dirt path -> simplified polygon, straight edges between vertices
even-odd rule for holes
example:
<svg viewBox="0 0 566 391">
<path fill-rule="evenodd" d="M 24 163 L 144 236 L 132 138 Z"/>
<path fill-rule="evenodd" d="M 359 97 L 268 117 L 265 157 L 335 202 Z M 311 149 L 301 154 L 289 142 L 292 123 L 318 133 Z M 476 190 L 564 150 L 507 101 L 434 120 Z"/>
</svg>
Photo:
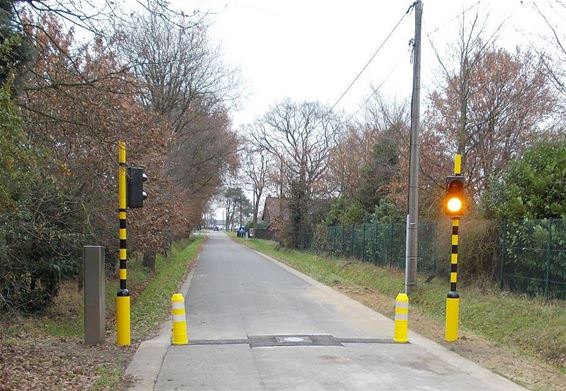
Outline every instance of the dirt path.
<svg viewBox="0 0 566 391">
<path fill-rule="evenodd" d="M 460 338 L 457 342 L 450 344 L 444 343 L 444 325 L 440 322 L 424 315 L 412 306 L 410 310 L 409 325 L 410 329 L 446 347 L 492 371 L 512 380 L 517 383 L 532 390 L 554 390 L 559 391 L 566 390 L 566 376 L 560 373 L 558 369 L 529 358 L 521 354 L 513 352 L 498 346 L 477 335 L 460 330 Z M 335 283 L 333 287 L 352 298 L 393 319 L 394 311 L 390 297 L 382 295 L 377 291 L 367 288 L 354 288 Z"/>
</svg>

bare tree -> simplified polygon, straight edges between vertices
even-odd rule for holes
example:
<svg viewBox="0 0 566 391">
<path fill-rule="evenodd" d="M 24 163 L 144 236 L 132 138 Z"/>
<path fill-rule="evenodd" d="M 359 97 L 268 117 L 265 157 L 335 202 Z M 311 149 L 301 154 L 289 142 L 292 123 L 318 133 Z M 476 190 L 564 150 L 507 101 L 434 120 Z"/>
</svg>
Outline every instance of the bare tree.
<svg viewBox="0 0 566 391">
<path fill-rule="evenodd" d="M 260 120 L 255 123 L 253 134 L 254 143 L 263 148 L 280 162 L 288 181 L 299 181 L 305 186 L 306 196 L 309 198 L 328 194 L 325 175 L 328 169 L 330 152 L 341 129 L 341 124 L 336 115 L 328 115 L 328 111 L 318 103 L 307 102 L 301 103 L 295 103 L 288 100 L 277 105 Z"/>
<path fill-rule="evenodd" d="M 437 54 L 442 70 L 442 83 L 430 96 L 431 104 L 427 113 L 427 137 L 436 143 L 436 148 L 444 151 L 444 161 L 435 169 L 427 170 L 440 183 L 444 182 L 441 172 L 445 172 L 453 153 L 458 152 L 462 154 L 465 173 L 468 179 L 468 186 L 473 196 L 479 196 L 489 183 L 489 178 L 501 171 L 508 161 L 520 155 L 526 146 L 532 143 L 550 111 L 553 100 L 546 77 L 541 70 L 540 58 L 529 52 L 510 53 L 495 46 L 496 31 L 484 40 L 485 26 L 476 14 L 468 26 L 463 19 L 457 44 L 446 59 Z"/>
<path fill-rule="evenodd" d="M 238 163 L 236 153 L 238 142 L 237 138 L 228 128 L 230 124 L 226 113 L 219 113 L 214 115 L 202 115 L 194 119 L 190 127 L 183 128 L 175 136 L 175 141 L 169 154 L 168 172 L 177 183 L 187 190 L 190 196 L 200 194 L 210 198 L 223 184 L 223 177 L 229 172 L 235 172 Z"/>
<path fill-rule="evenodd" d="M 124 46 L 122 52 L 138 82 L 140 99 L 142 104 L 165 119 L 173 130 L 173 144 L 169 154 L 169 166 L 167 172 L 186 190 L 189 197 L 200 197 L 205 204 L 222 185 L 225 174 L 237 165 L 236 149 L 237 145 L 236 137 L 230 132 L 229 107 L 237 97 L 236 72 L 222 63 L 219 48 L 212 45 L 208 33 L 207 15 L 197 13 L 189 16 L 178 14 L 165 18 L 155 9 L 155 5 L 149 5 L 144 12 L 135 14 L 125 28 Z"/>
<path fill-rule="evenodd" d="M 552 0 L 542 4 L 533 1 L 531 6 L 547 28 L 547 34 L 543 34 L 542 37 L 535 37 L 536 43 L 527 35 L 530 45 L 530 49 L 539 55 L 541 60 L 542 68 L 552 84 L 557 94 L 556 104 L 554 110 L 556 117 L 553 122 L 554 133 L 559 135 L 565 132 L 564 120 L 566 117 L 566 36 L 562 27 L 563 22 L 566 17 L 566 3 L 561 0 Z"/>
<path fill-rule="evenodd" d="M 389 101 L 379 96 L 375 90 L 365 106 L 364 117 L 358 121 L 347 124 L 346 130 L 340 134 L 330 156 L 330 167 L 328 175 L 337 193 L 349 199 L 353 199 L 364 184 L 364 174 L 375 161 L 375 150 L 379 147 L 375 144 L 388 144 L 393 143 L 403 150 L 408 149 L 408 104 Z"/>
<path fill-rule="evenodd" d="M 267 184 L 269 167 L 271 163 L 270 156 L 263 148 L 256 146 L 249 142 L 244 149 L 245 158 L 242 164 L 242 171 L 246 181 L 248 181 L 253 187 L 254 200 L 253 209 L 253 220 L 254 228 L 257 224 L 259 205 L 264 190 Z"/>
<path fill-rule="evenodd" d="M 225 112 L 227 106 L 233 103 L 237 97 L 236 72 L 222 63 L 219 48 L 212 45 L 208 35 L 208 26 L 206 16 L 198 14 L 190 16 L 180 15 L 171 20 L 163 18 L 151 8 L 148 12 L 135 15 L 126 29 L 126 36 L 124 48 L 125 55 L 132 65 L 132 71 L 140 81 L 141 88 L 140 92 L 143 103 L 158 113 L 168 117 L 176 133 L 184 129 L 199 115 Z"/>
</svg>

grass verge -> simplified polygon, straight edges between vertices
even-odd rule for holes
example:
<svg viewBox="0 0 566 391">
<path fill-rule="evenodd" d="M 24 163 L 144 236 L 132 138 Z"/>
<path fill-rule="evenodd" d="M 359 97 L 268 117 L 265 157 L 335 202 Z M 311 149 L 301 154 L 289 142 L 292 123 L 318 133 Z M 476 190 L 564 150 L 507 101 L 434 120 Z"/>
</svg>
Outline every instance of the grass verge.
<svg viewBox="0 0 566 391">
<path fill-rule="evenodd" d="M 166 318 L 170 310 L 170 298 L 178 289 L 186 277 L 192 265 L 196 262 L 198 253 L 205 238 L 202 236 L 198 236 L 193 239 L 173 243 L 169 257 L 157 256 L 155 268 L 156 272 L 152 277 L 143 267 L 134 268 L 134 273 L 129 275 L 133 278 L 133 285 L 143 289 L 133 300 L 131 311 L 131 339 L 140 342 L 156 331 Z M 97 368 L 98 378 L 90 390 L 113 390 L 122 387 L 127 382 L 124 378 L 124 367 L 118 367 L 110 365 L 104 365 Z M 112 304 L 110 308 L 114 307 L 113 303 L 118 284 L 116 283 L 110 291 Z M 109 295 L 107 290 L 107 300 Z"/>
<path fill-rule="evenodd" d="M 529 298 L 493 289 L 468 286 L 460 289 L 461 297 L 460 325 L 463 332 L 471 332 L 513 352 L 517 352 L 536 361 L 542 360 L 555 368 L 563 376 L 566 372 L 566 304 L 562 302 L 546 302 L 542 300 Z M 283 248 L 274 242 L 257 239 L 236 239 L 252 248 L 271 256 L 327 285 L 338 287 L 349 287 L 345 293 L 355 292 L 353 296 L 359 295 L 365 290 L 378 293 L 384 302 L 380 309 L 389 317 L 393 317 L 393 303 L 395 296 L 404 289 L 404 275 L 400 272 L 353 260 L 334 258 Z M 443 329 L 445 300 L 448 287 L 448 282 L 434 280 L 428 284 L 420 278 L 418 289 L 411 297 L 411 312 L 428 318 L 436 322 L 436 341 L 443 343 Z M 466 349 L 465 335 L 461 344 L 453 345 L 445 345 L 457 351 Z M 539 389 L 547 389 L 543 386 Z"/>
<path fill-rule="evenodd" d="M 134 303 L 132 310 L 131 319 L 133 330 L 133 334 L 143 338 L 148 336 L 154 330 L 156 326 L 162 323 L 164 318 L 170 312 L 170 299 L 172 294 L 177 293 L 177 290 L 184 280 L 191 265 L 196 262 L 198 252 L 205 237 L 197 237 L 191 244 L 187 245 L 180 244 L 174 245 L 170 256 L 167 260 L 159 256 L 156 261 L 156 270 L 159 271 L 141 293 Z"/>
</svg>

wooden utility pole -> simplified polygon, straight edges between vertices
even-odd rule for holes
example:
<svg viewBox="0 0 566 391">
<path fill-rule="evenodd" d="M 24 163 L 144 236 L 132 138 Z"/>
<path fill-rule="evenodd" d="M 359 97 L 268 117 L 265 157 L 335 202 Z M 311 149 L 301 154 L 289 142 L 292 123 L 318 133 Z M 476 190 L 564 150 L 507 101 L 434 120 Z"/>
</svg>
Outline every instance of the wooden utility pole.
<svg viewBox="0 0 566 391">
<path fill-rule="evenodd" d="M 410 158 L 409 181 L 409 188 L 407 226 L 405 284 L 405 293 L 410 294 L 416 286 L 417 282 L 418 236 L 418 180 L 419 158 L 418 135 L 420 120 L 420 76 L 421 54 L 421 33 L 423 4 L 421 0 L 415 1 L 415 33 L 413 45 L 413 82 L 411 108 Z"/>
</svg>

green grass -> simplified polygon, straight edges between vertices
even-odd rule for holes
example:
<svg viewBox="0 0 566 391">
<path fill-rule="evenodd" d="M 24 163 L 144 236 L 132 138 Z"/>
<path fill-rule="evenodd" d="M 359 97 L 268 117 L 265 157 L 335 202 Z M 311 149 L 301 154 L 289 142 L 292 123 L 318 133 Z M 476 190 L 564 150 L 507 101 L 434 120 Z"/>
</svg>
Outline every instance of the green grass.
<svg viewBox="0 0 566 391">
<path fill-rule="evenodd" d="M 204 237 L 197 237 L 190 244 L 182 243 L 173 246 L 170 256 L 166 260 L 162 257 L 158 257 L 156 261 L 156 267 L 157 273 L 135 301 L 132 308 L 131 319 L 133 334 L 139 337 L 145 337 L 161 323 L 170 309 L 170 298 L 172 294 L 177 293 L 177 290 L 185 278 L 189 265 L 195 262 L 200 245 L 204 241 Z"/>
<path fill-rule="evenodd" d="M 196 260 L 196 255 L 204 237 L 197 236 L 195 239 L 182 241 L 173 244 L 170 254 L 167 258 L 158 255 L 156 262 L 156 272 L 154 276 L 137 260 L 133 260 L 128 263 L 128 288 L 134 296 L 131 313 L 132 334 L 137 338 L 143 338 L 163 321 L 168 312 L 170 295 L 174 293 L 185 277 L 188 266 Z M 44 334 L 55 337 L 82 337 L 84 332 L 83 294 L 76 287 L 76 281 L 63 284 L 57 298 L 44 315 L 24 317 L 21 321 L 9 326 L 2 331 L 3 338 L 11 338 L 23 332 L 30 335 L 40 336 Z M 113 315 L 115 298 L 118 287 L 118 277 L 106 281 L 106 288 L 105 297 L 107 314 Z"/>
<path fill-rule="evenodd" d="M 109 365 L 101 365 L 96 368 L 96 372 L 98 376 L 94 384 L 90 387 L 89 391 L 114 390 L 123 389 L 123 369 L 115 366 Z"/>
<path fill-rule="evenodd" d="M 138 257 L 128 261 L 127 268 L 127 287 L 131 294 L 135 294 L 141 290 L 143 290 L 143 286 L 151 276 L 150 271 L 142 265 L 141 259 Z M 116 275 L 111 278 L 106 280 L 105 302 L 107 312 L 113 314 L 115 309 L 115 302 L 116 294 L 119 288 L 119 282 L 117 272 Z M 174 244 L 174 246 L 179 246 L 179 244 Z M 161 257 L 159 254 L 158 259 Z"/>
<path fill-rule="evenodd" d="M 538 299 L 533 299 L 493 289 L 486 289 L 470 286 L 459 289 L 461 300 L 460 322 L 463 328 L 501 345 L 540 358 L 565 372 L 566 354 L 566 302 L 548 302 Z M 339 283 L 345 285 L 372 288 L 394 300 L 395 296 L 404 289 L 403 273 L 356 261 L 326 257 L 300 251 L 281 248 L 274 242 L 256 239 L 242 241 L 256 250 L 271 256 L 328 285 Z M 445 300 L 448 287 L 448 282 L 436 280 L 426 283 L 420 278 L 417 290 L 411 297 L 411 305 L 416 306 L 424 315 L 440 321 L 444 319 Z"/>
</svg>

